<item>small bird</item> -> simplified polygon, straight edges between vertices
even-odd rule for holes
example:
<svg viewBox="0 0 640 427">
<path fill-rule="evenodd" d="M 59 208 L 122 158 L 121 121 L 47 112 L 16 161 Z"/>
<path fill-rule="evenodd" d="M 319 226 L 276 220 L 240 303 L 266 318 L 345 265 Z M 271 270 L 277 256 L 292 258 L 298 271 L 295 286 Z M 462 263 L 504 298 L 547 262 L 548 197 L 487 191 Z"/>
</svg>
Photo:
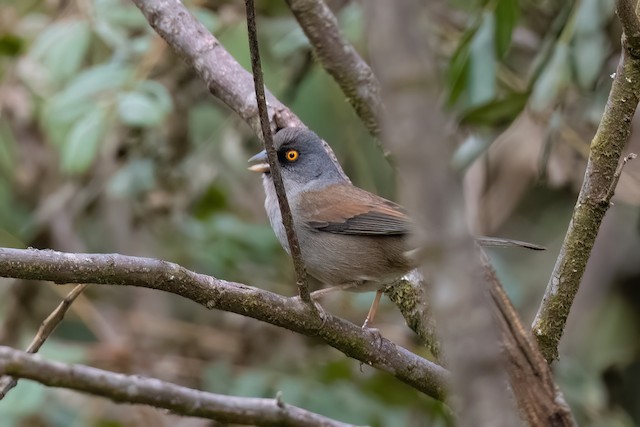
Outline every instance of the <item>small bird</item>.
<svg viewBox="0 0 640 427">
<path fill-rule="evenodd" d="M 347 290 L 359 292 L 376 291 L 376 296 L 362 328 L 365 328 L 373 321 L 384 287 L 419 265 L 414 250 L 407 241 L 413 225 L 405 210 L 397 204 L 353 185 L 346 179 L 326 150 L 321 139 L 312 131 L 297 126 L 281 129 L 274 137 L 274 144 L 304 263 L 309 274 L 329 288 L 313 292 L 312 297 L 336 290 Z M 249 170 L 263 174 L 263 184 L 266 195 L 265 208 L 271 225 L 281 245 L 290 254 L 288 243 L 265 150 L 248 159 L 253 163 Z M 490 246 L 519 246 L 537 250 L 545 248 L 529 243 L 497 238 L 478 238 L 478 243 Z"/>
</svg>

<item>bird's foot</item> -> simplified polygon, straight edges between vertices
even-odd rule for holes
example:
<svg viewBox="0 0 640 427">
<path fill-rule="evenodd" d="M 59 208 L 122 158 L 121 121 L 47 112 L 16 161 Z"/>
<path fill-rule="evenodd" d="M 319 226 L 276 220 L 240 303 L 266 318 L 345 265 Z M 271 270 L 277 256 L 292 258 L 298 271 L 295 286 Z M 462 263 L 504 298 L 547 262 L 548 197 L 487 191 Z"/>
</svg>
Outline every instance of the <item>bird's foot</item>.
<svg viewBox="0 0 640 427">
<path fill-rule="evenodd" d="M 315 300 L 314 293 L 311 293 L 311 296 L 309 306 L 312 311 L 320 318 L 321 322 L 320 327 L 319 325 L 318 330 L 322 329 L 326 323 L 328 315 L 327 314 L 323 307 Z"/>
</svg>

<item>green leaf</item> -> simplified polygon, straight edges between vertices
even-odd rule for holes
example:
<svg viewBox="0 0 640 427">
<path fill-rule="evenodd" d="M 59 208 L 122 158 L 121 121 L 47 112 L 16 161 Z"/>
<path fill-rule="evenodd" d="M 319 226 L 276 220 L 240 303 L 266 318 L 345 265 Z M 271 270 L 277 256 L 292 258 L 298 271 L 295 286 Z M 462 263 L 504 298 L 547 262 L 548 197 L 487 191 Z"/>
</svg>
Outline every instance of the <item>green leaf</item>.
<svg viewBox="0 0 640 427">
<path fill-rule="evenodd" d="M 107 127 L 107 115 L 105 109 L 98 106 L 86 112 L 75 124 L 70 130 L 68 138 L 61 151 L 61 167 L 63 171 L 72 174 L 83 173 L 91 166 L 97 154 L 99 146 Z"/>
<path fill-rule="evenodd" d="M 519 19 L 519 6 L 517 0 L 498 0 L 494 12 L 496 25 L 495 30 L 496 51 L 498 58 L 503 58 L 506 54 L 510 46 L 513 31 L 517 24 Z"/>
<path fill-rule="evenodd" d="M 172 109 L 172 102 L 171 97 L 165 87 L 159 83 L 154 81 L 142 81 L 137 86 L 136 91 L 123 93 L 118 96 L 118 111 L 123 122 L 128 125 L 139 127 L 150 127 L 159 125 L 165 119 L 167 115 Z"/>
<path fill-rule="evenodd" d="M 610 51 L 608 38 L 604 32 L 595 32 L 587 35 L 576 36 L 573 42 L 571 52 L 571 56 L 573 64 L 573 70 L 575 70 L 576 79 L 581 88 L 588 90 L 592 88 L 601 74 L 601 71 Z"/>
<path fill-rule="evenodd" d="M 155 179 L 155 171 L 153 161 L 149 159 L 141 159 L 139 160 L 134 160 L 130 162 L 116 173 L 109 181 L 107 188 L 108 194 L 118 197 L 135 197 L 154 188 L 156 184 Z"/>
<path fill-rule="evenodd" d="M 471 105 L 476 105 L 484 103 L 494 98 L 496 93 L 496 65 L 495 42 L 494 38 L 495 30 L 495 19 L 492 13 L 486 12 L 482 14 L 482 21 L 470 45 L 468 92 L 469 94 L 469 101 Z"/>
<path fill-rule="evenodd" d="M 75 78 L 58 96 L 64 101 L 72 103 L 79 99 L 87 99 L 102 92 L 112 90 L 121 87 L 133 79 L 134 73 L 132 68 L 123 64 L 115 63 L 108 63 L 95 66 L 84 71 Z"/>
<path fill-rule="evenodd" d="M 150 127 L 155 126 L 161 123 L 165 115 L 149 95 L 141 92 L 128 92 L 118 95 L 118 112 L 123 122 L 129 126 L 138 127 Z"/>
<path fill-rule="evenodd" d="M 529 97 L 529 92 L 520 93 L 518 92 L 509 93 L 505 99 L 492 100 L 465 111 L 461 116 L 461 122 L 466 124 L 481 125 L 501 125 L 508 124 L 516 118 L 524 108 Z"/>
<path fill-rule="evenodd" d="M 558 42 L 555 47 L 553 54 L 549 62 L 543 70 L 534 85 L 530 101 L 530 105 L 533 110 L 539 112 L 551 107 L 555 102 L 558 96 L 566 87 L 570 80 L 569 46 L 564 42 Z"/>
<path fill-rule="evenodd" d="M 456 103 L 461 93 L 467 88 L 470 49 L 471 42 L 478 28 L 477 25 L 467 30 L 461 39 L 456 50 L 451 58 L 446 76 L 448 95 L 447 104 L 450 106 Z"/>
<path fill-rule="evenodd" d="M 128 83 L 134 75 L 132 69 L 119 64 L 111 63 L 93 67 L 84 71 L 75 78 L 65 89 L 54 96 L 44 105 L 41 117 L 42 123 L 52 143 L 59 148 L 66 144 L 68 135 L 74 124 L 84 116 L 88 110 L 93 109 L 96 103 L 106 96 L 111 96 L 113 92 Z"/>
<path fill-rule="evenodd" d="M 78 71 L 87 52 L 91 35 L 91 30 L 88 22 L 83 20 L 65 20 L 47 27 L 39 36 L 32 46 L 29 56 L 41 63 L 51 82 L 55 84 L 60 84 L 72 76 Z"/>
</svg>

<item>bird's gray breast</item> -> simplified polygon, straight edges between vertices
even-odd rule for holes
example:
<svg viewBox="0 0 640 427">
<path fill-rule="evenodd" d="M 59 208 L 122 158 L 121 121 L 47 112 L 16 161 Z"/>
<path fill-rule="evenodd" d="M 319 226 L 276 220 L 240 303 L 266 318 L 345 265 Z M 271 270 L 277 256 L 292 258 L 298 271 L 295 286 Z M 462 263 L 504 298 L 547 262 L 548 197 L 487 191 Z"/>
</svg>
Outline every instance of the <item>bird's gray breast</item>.
<svg viewBox="0 0 640 427">
<path fill-rule="evenodd" d="M 272 228 L 278 240 L 287 253 L 290 254 L 286 230 L 283 223 L 277 196 L 271 175 L 263 174 L 263 185 L 265 193 L 265 210 L 269 219 Z M 285 187 L 286 194 L 291 209 L 294 222 L 296 222 L 295 213 L 295 202 L 301 191 L 304 191 L 304 186 L 294 183 L 286 182 Z M 296 232 L 300 241 L 300 232 L 296 223 Z"/>
</svg>

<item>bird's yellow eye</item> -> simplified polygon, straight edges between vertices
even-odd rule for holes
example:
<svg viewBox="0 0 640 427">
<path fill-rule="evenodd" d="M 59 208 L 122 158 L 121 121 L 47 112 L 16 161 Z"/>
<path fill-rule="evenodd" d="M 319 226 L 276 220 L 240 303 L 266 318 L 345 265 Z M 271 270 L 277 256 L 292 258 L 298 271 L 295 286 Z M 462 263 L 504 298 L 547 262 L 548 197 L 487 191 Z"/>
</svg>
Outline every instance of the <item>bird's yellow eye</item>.
<svg viewBox="0 0 640 427">
<path fill-rule="evenodd" d="M 285 154 L 285 158 L 290 162 L 296 161 L 297 160 L 299 156 L 299 152 L 296 150 L 291 149 L 293 150 L 288 150 Z"/>
</svg>

